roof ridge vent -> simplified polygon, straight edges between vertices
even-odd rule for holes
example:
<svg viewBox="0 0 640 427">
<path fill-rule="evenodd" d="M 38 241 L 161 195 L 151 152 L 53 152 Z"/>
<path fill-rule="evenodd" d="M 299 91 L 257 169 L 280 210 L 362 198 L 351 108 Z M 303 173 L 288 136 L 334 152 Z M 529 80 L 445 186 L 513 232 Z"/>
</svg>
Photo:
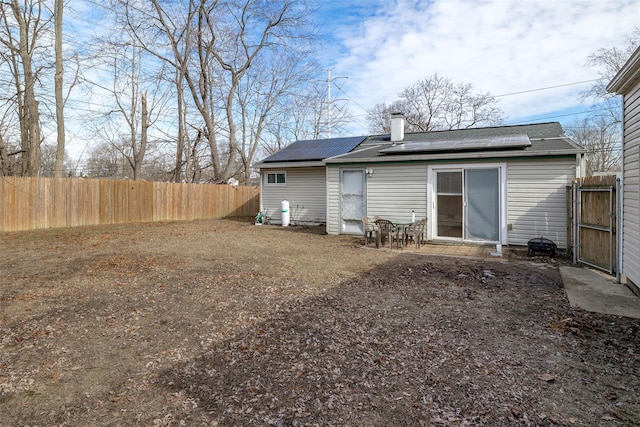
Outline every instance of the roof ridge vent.
<svg viewBox="0 0 640 427">
<path fill-rule="evenodd" d="M 396 143 L 402 142 L 404 138 L 404 129 L 405 119 L 403 113 L 391 113 L 391 139 L 392 145 L 396 145 Z"/>
</svg>

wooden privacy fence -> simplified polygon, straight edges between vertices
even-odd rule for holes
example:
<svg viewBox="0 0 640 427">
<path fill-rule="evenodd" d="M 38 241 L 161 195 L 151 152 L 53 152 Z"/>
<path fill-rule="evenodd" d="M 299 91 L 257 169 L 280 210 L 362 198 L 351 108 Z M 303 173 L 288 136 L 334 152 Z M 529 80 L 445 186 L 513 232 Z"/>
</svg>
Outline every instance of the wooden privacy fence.
<svg viewBox="0 0 640 427">
<path fill-rule="evenodd" d="M 572 217 L 572 230 L 574 263 L 582 263 L 603 270 L 611 274 L 616 273 L 617 245 L 618 196 L 617 191 L 618 185 L 616 175 L 599 177 L 588 177 L 574 181 L 571 193 Z"/>
<path fill-rule="evenodd" d="M 0 231 L 12 231 L 90 225 L 161 221 L 173 221 L 248 216 L 254 216 L 259 210 L 259 187 L 206 184 L 190 184 L 120 180 L 65 178 L 0 177 Z"/>
</svg>

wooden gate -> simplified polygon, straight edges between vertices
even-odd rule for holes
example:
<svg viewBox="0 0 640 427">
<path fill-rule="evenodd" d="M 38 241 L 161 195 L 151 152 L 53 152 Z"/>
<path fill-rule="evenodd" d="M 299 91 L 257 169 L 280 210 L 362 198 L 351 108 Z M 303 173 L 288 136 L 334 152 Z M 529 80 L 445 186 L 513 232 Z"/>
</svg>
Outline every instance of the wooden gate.
<svg viewBox="0 0 640 427">
<path fill-rule="evenodd" d="M 600 269 L 612 274 L 616 273 L 617 247 L 617 222 L 618 214 L 617 191 L 618 183 L 615 175 L 602 177 L 590 177 L 575 181 L 573 185 L 574 251 L 574 261 Z"/>
</svg>

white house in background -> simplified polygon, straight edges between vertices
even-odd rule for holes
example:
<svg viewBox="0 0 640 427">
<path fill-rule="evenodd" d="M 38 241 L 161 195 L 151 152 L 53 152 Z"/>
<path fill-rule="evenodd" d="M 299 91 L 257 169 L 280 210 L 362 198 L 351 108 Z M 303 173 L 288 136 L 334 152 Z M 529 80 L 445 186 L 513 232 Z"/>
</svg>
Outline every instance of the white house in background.
<svg viewBox="0 0 640 427">
<path fill-rule="evenodd" d="M 624 278 L 637 292 L 640 286 L 640 129 L 640 47 L 630 58 L 609 84 L 606 90 L 623 96 L 623 128 L 622 205 L 622 248 L 622 263 L 621 272 Z"/>
<path fill-rule="evenodd" d="M 526 245 L 529 239 L 542 236 L 551 239 L 561 248 L 567 248 L 567 188 L 574 177 L 581 177 L 584 169 L 584 150 L 565 136 L 559 123 L 491 127 L 405 134 L 403 116 L 393 116 L 391 134 L 365 137 L 296 142 L 258 164 L 261 176 L 261 203 L 278 223 L 281 199 L 290 201 L 292 222 L 295 206 L 299 207 L 298 223 L 316 219 L 325 223 L 328 234 L 363 234 L 362 215 L 377 215 L 393 219 L 428 218 L 426 236 L 430 240 Z M 328 146 L 334 146 L 336 152 L 330 152 Z"/>
</svg>

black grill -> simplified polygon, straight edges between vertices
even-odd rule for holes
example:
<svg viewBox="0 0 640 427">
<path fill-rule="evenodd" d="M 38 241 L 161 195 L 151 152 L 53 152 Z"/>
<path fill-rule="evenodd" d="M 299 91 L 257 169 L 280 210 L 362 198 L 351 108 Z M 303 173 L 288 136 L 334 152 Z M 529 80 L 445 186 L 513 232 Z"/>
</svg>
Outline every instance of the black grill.
<svg viewBox="0 0 640 427">
<path fill-rule="evenodd" d="M 557 247 L 555 243 L 549 239 L 542 237 L 538 238 L 535 238 L 528 241 L 528 254 L 535 253 L 541 253 L 550 254 L 552 257 L 556 255 L 556 251 Z"/>
</svg>

